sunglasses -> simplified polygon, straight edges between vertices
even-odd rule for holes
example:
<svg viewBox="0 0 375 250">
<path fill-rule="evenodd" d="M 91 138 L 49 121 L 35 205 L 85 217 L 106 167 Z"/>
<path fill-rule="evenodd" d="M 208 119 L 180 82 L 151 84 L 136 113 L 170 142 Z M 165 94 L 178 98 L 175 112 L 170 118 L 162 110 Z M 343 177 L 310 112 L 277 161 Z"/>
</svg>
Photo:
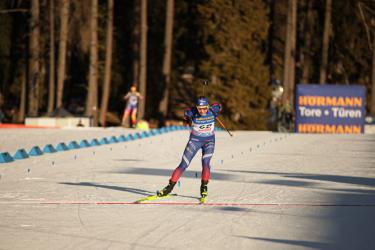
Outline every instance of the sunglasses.
<svg viewBox="0 0 375 250">
<path fill-rule="evenodd" d="M 203 111 L 208 110 L 208 107 L 197 107 L 197 109 Z"/>
</svg>

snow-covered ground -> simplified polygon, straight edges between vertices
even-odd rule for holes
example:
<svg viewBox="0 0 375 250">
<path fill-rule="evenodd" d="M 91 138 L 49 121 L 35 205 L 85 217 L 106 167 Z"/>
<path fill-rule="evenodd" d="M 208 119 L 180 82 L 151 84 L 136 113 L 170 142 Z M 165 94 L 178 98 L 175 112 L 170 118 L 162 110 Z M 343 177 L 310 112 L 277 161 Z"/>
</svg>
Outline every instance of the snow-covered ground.
<svg viewBox="0 0 375 250">
<path fill-rule="evenodd" d="M 83 128 L 47 129 L 33 129 L 29 128 L 21 129 L 0 129 L 0 152 L 8 152 L 12 155 L 19 149 L 24 149 L 28 152 L 33 146 L 38 146 L 41 148 L 48 144 L 52 144 L 54 146 L 61 142 L 69 143 L 69 142 L 74 140 L 78 142 L 83 139 L 90 140 L 95 138 L 99 140 L 104 137 L 117 136 L 124 134 L 133 133 L 138 131 L 131 129 L 126 129 L 118 127 L 112 127 L 105 129 L 99 128 L 81 127 Z"/>
<path fill-rule="evenodd" d="M 217 132 L 215 153 L 212 162 L 212 176 L 207 204 L 198 206 L 200 179 L 200 154 L 195 158 L 174 189 L 175 196 L 158 200 L 151 204 L 131 204 L 136 200 L 151 194 L 165 186 L 174 168 L 179 164 L 188 136 L 188 131 L 179 131 L 134 141 L 44 155 L 0 165 L 0 249 L 327 249 L 375 249 L 375 135 L 318 135 L 282 134 L 267 132 L 234 132 L 234 138 L 223 132 Z M 18 149 L 83 139 L 90 139 L 125 134 L 134 130 L 110 129 L 72 130 L 28 129 L 24 130 L 0 130 L 0 152 L 14 153 Z"/>
</svg>

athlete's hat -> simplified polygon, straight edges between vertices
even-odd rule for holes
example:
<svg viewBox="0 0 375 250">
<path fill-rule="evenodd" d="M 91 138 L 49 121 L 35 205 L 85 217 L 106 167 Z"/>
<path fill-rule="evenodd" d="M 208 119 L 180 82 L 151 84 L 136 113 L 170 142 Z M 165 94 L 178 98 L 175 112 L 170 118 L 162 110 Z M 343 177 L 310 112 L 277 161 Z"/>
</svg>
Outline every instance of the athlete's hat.
<svg viewBox="0 0 375 250">
<path fill-rule="evenodd" d="M 196 106 L 199 107 L 205 107 L 209 106 L 209 103 L 207 98 L 202 96 L 200 97 L 196 100 Z"/>
</svg>

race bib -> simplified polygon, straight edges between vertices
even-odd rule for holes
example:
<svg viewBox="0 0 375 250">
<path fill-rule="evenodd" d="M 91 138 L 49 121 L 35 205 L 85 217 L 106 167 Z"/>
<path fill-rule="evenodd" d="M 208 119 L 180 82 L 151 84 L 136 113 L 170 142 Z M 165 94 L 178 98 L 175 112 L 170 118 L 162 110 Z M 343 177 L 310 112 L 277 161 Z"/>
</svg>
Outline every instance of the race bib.
<svg viewBox="0 0 375 250">
<path fill-rule="evenodd" d="M 194 123 L 192 124 L 193 128 L 193 133 L 194 135 L 203 136 L 209 136 L 213 134 L 214 128 L 214 122 L 211 123 L 201 124 Z"/>
<path fill-rule="evenodd" d="M 135 95 L 131 95 L 129 98 L 129 104 L 134 105 L 138 103 L 138 97 Z"/>
</svg>

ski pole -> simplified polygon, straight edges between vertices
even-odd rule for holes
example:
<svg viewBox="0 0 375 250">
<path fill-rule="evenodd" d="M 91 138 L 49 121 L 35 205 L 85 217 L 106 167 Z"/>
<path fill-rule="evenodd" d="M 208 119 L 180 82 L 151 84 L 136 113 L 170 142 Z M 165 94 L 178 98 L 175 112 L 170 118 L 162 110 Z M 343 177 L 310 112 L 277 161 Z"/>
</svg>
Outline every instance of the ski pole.
<svg viewBox="0 0 375 250">
<path fill-rule="evenodd" d="M 221 120 L 217 117 L 216 118 L 219 123 L 220 123 L 221 127 L 225 129 L 228 132 L 231 137 L 233 137 L 233 135 L 225 126 Z M 203 80 L 203 96 L 205 96 L 205 87 L 208 86 L 208 80 Z M 211 111 L 213 112 L 212 109 Z"/>
<path fill-rule="evenodd" d="M 203 80 L 203 96 L 205 96 L 205 88 L 208 84 L 208 81 L 207 80 Z"/>
<path fill-rule="evenodd" d="M 216 118 L 217 120 L 221 126 L 223 128 L 228 132 L 231 137 L 233 137 L 233 135 L 225 126 L 221 120 L 217 117 Z"/>
</svg>

